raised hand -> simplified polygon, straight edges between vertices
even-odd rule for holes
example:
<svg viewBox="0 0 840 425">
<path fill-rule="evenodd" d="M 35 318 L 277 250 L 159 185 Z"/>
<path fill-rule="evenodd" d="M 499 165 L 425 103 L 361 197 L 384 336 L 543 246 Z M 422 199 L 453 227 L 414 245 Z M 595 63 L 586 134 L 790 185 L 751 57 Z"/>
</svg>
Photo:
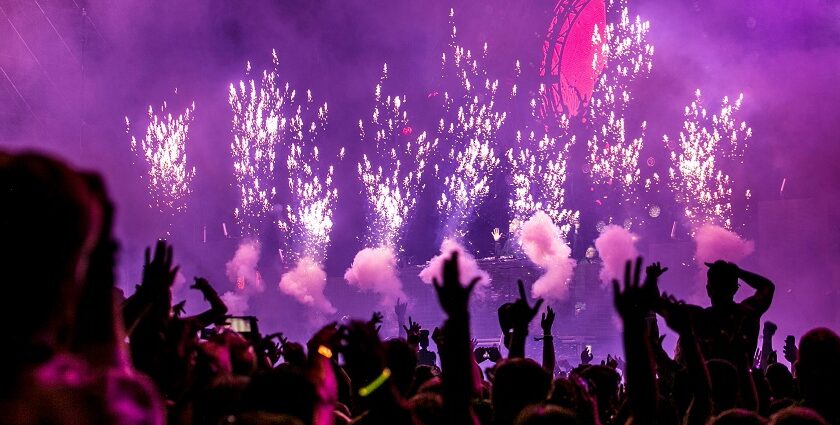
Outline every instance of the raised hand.
<svg viewBox="0 0 840 425">
<path fill-rule="evenodd" d="M 177 318 L 182 316 L 185 312 L 185 306 L 186 300 L 184 300 L 172 306 L 172 308 L 173 316 Z"/>
<path fill-rule="evenodd" d="M 468 311 L 468 302 L 471 294 L 476 285 L 480 281 L 480 277 L 474 277 L 467 286 L 462 285 L 458 267 L 458 252 L 453 252 L 450 258 L 444 261 L 443 269 L 442 284 L 435 278 L 432 280 L 441 306 L 444 312 L 450 317 L 464 317 Z"/>
<path fill-rule="evenodd" d="M 588 365 L 594 358 L 594 356 L 591 350 L 591 347 L 587 345 L 588 346 L 585 346 L 580 355 L 581 364 Z"/>
<path fill-rule="evenodd" d="M 511 306 L 509 311 L 510 319 L 514 329 L 527 329 L 529 324 L 537 314 L 544 301 L 542 298 L 538 298 L 534 303 L 533 307 L 528 304 L 526 291 L 522 279 L 517 281 L 520 297 Z"/>
<path fill-rule="evenodd" d="M 543 331 L 543 335 L 552 335 L 552 329 L 553 323 L 555 319 L 555 313 L 553 309 L 547 305 L 546 312 L 542 313 L 541 320 L 541 327 Z"/>
<path fill-rule="evenodd" d="M 485 349 L 488 355 L 488 359 L 492 362 L 494 363 L 498 363 L 502 358 L 502 356 L 498 346 L 492 346 Z"/>
<path fill-rule="evenodd" d="M 502 235 L 500 229 L 497 227 L 492 230 L 491 235 L 493 237 L 494 241 L 499 241 Z"/>
<path fill-rule="evenodd" d="M 795 338 L 790 334 L 786 339 L 783 348 L 783 354 L 785 359 L 792 365 L 798 360 L 798 349 L 795 343 Z"/>
<path fill-rule="evenodd" d="M 771 337 L 775 334 L 778 329 L 778 327 L 775 323 L 768 321 L 764 322 L 763 335 L 766 337 Z"/>
<path fill-rule="evenodd" d="M 440 351 L 444 343 L 443 332 L 441 328 L 439 327 L 435 327 L 431 335 L 431 338 L 438 348 L 439 352 Z"/>
<path fill-rule="evenodd" d="M 396 316 L 398 320 L 401 324 L 404 320 L 407 309 L 408 304 L 407 302 L 401 303 L 399 298 L 398 298 L 394 307 L 395 316 Z"/>
<path fill-rule="evenodd" d="M 623 292 L 618 280 L 613 279 L 614 300 L 616 308 L 619 314 L 625 321 L 628 319 L 643 319 L 654 305 L 658 295 L 656 285 L 657 279 L 651 275 L 646 278 L 644 284 L 640 284 L 642 257 L 636 259 L 635 268 L 632 261 L 628 260 L 625 267 L 624 280 L 624 287 Z"/>
<path fill-rule="evenodd" d="M 654 262 L 646 267 L 645 273 L 647 277 L 659 278 L 662 275 L 669 270 L 667 267 L 662 267 L 659 262 Z"/>
<path fill-rule="evenodd" d="M 165 289 L 169 289 L 173 285 L 179 269 L 178 265 L 173 267 L 173 255 L 172 246 L 168 244 L 165 240 L 159 240 L 156 244 L 153 258 L 149 247 L 145 249 L 145 258 L 143 270 L 143 280 L 141 286 L 150 289 L 160 290 Z"/>
<path fill-rule="evenodd" d="M 420 330 L 422 329 L 419 323 L 413 321 L 409 315 L 408 322 L 408 326 L 403 326 L 404 329 L 408 337 L 419 337 Z"/>
<path fill-rule="evenodd" d="M 371 319 L 367 322 L 369 326 L 374 329 L 378 334 L 382 326 L 381 325 L 384 319 L 384 315 L 381 312 L 375 311 L 372 315 Z"/>
<path fill-rule="evenodd" d="M 658 312 L 665 318 L 666 325 L 681 335 L 685 335 L 692 330 L 692 324 L 684 301 L 676 299 L 674 296 L 667 293 L 663 293 L 659 301 Z"/>
</svg>

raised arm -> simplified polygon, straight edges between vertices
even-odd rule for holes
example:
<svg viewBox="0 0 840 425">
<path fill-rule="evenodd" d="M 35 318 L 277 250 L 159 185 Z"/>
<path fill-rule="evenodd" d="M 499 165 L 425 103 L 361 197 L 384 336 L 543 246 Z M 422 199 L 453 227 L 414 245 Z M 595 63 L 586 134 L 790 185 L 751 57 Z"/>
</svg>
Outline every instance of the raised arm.
<svg viewBox="0 0 840 425">
<path fill-rule="evenodd" d="M 473 414 L 470 402 L 473 385 L 473 361 L 471 352 L 468 304 L 471 292 L 479 281 L 478 277 L 472 279 L 468 285 L 462 285 L 458 269 L 458 255 L 454 251 L 451 258 L 444 262 L 442 285 L 436 278 L 433 282 L 441 306 L 447 317 L 443 327 L 443 339 L 445 343 L 440 349 L 442 372 L 444 415 L 451 423 L 466 424 L 478 424 L 477 420 Z"/>
<path fill-rule="evenodd" d="M 543 357 L 542 364 L 544 369 L 552 376 L 554 375 L 555 366 L 556 362 L 555 357 L 555 348 L 553 342 L 552 327 L 555 317 L 555 311 L 548 305 L 541 317 L 541 327 L 543 331 L 543 334 L 541 338 L 543 343 Z"/>
<path fill-rule="evenodd" d="M 665 319 L 668 326 L 679 334 L 680 349 L 686 362 L 692 391 L 692 401 L 686 416 L 686 425 L 704 425 L 713 412 L 713 405 L 711 389 L 711 379 L 700 348 L 689 313 L 683 302 L 677 300 L 673 297 L 665 295 L 661 299 L 658 310 Z"/>
<path fill-rule="evenodd" d="M 205 278 L 196 277 L 195 282 L 190 288 L 199 290 L 210 305 L 210 309 L 189 318 L 189 320 L 192 320 L 199 329 L 206 327 L 221 320 L 227 314 L 228 308 L 211 284 Z"/>
<path fill-rule="evenodd" d="M 523 281 L 519 280 L 518 285 L 520 297 L 514 302 L 503 305 L 499 310 L 499 316 L 500 324 L 506 334 L 509 335 L 509 351 L 508 358 L 525 358 L 525 346 L 528 334 L 528 328 L 530 323 L 538 312 L 543 302 L 541 298 L 537 299 L 532 308 L 528 303 Z"/>
<path fill-rule="evenodd" d="M 646 334 L 646 318 L 656 297 L 655 288 L 655 278 L 648 277 L 644 285 L 640 285 L 640 279 L 642 259 L 638 258 L 634 269 L 630 260 L 626 263 L 623 292 L 618 281 L 613 281 L 615 305 L 624 325 L 624 333 L 623 337 L 628 366 L 626 373 L 627 391 L 630 410 L 634 424 L 649 424 L 656 423 L 657 399 L 657 387 L 653 363 L 653 354 Z M 631 278 L 631 267 L 634 271 Z"/>
<path fill-rule="evenodd" d="M 755 294 L 744 300 L 743 303 L 750 305 L 760 313 L 766 312 L 771 305 L 775 290 L 775 285 L 767 278 L 758 274 L 738 268 L 738 278 L 751 287 L 756 290 Z"/>
</svg>

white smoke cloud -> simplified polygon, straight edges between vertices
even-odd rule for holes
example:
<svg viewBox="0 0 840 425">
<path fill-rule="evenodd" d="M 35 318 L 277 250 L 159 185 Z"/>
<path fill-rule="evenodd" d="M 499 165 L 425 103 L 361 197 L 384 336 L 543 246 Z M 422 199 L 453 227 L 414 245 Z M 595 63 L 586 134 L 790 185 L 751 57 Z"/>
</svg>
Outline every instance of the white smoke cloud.
<svg viewBox="0 0 840 425">
<path fill-rule="evenodd" d="M 350 285 L 354 286 L 365 292 L 373 292 L 381 296 L 380 305 L 387 307 L 393 307 L 396 303 L 397 299 L 406 300 L 407 298 L 402 288 L 402 282 L 398 279 L 396 267 L 397 260 L 393 250 L 388 247 L 378 247 L 376 248 L 364 248 L 357 253 L 350 268 L 345 273 L 344 277 Z"/>
<path fill-rule="evenodd" d="M 241 241 L 232 259 L 226 263 L 225 268 L 226 274 L 231 283 L 235 284 L 235 291 L 226 291 L 222 298 L 229 310 L 230 314 L 237 315 L 245 315 L 249 307 L 249 297 L 253 294 L 263 292 L 264 285 L 257 269 L 261 252 L 261 246 L 258 240 L 245 239 Z"/>
<path fill-rule="evenodd" d="M 555 300 L 564 300 L 568 294 L 568 280 L 572 277 L 575 261 L 570 258 L 571 250 L 563 239 L 560 229 L 556 226 L 548 215 L 540 210 L 522 226 L 519 236 L 519 241 L 527 257 L 535 264 L 547 271 L 533 284 L 532 291 L 532 297 L 543 297 Z"/>
<path fill-rule="evenodd" d="M 434 278 L 442 283 L 442 273 L 444 261 L 450 258 L 453 252 L 458 252 L 458 262 L 460 277 L 463 284 L 468 284 L 473 278 L 477 277 L 481 278 L 475 289 L 480 294 L 482 289 L 490 285 L 491 279 L 489 274 L 479 268 L 475 258 L 471 255 L 455 240 L 447 238 L 443 240 L 440 250 L 441 254 L 434 257 L 430 260 L 428 264 L 418 275 L 424 283 L 431 284 Z"/>
<path fill-rule="evenodd" d="M 614 225 L 607 225 L 603 230 L 599 236 L 595 241 L 595 246 L 601 259 L 603 260 L 603 267 L 600 273 L 600 278 L 603 283 L 608 283 L 615 279 L 622 279 L 625 269 L 625 265 L 628 260 L 633 260 L 639 255 L 635 246 L 636 236 L 628 230 L 620 226 Z"/>
<path fill-rule="evenodd" d="M 248 293 L 261 292 L 265 289 L 258 272 L 257 267 L 260 258 L 261 246 L 259 242 L 254 240 L 246 239 L 241 242 L 236 251 L 233 258 L 226 264 L 226 274 L 232 283 L 245 286 L 238 289 L 245 289 Z"/>
<path fill-rule="evenodd" d="M 249 308 L 248 299 L 249 301 L 249 294 L 241 292 L 228 291 L 221 295 L 222 300 L 228 308 L 228 314 L 236 316 L 245 315 Z"/>
<path fill-rule="evenodd" d="M 279 283 L 279 289 L 284 293 L 294 298 L 302 304 L 314 310 L 319 313 L 330 314 L 337 312 L 331 303 L 325 296 L 324 291 L 327 281 L 327 276 L 321 265 L 309 257 L 304 257 L 299 260 L 294 268 L 283 274 Z"/>
<path fill-rule="evenodd" d="M 748 256 L 753 253 L 755 247 L 753 241 L 744 240 L 735 233 L 731 231 L 716 225 L 707 224 L 700 227 L 696 232 L 694 238 L 696 246 L 695 258 L 700 265 L 706 262 L 714 262 L 718 260 L 722 260 L 732 262 L 739 262 Z"/>
</svg>

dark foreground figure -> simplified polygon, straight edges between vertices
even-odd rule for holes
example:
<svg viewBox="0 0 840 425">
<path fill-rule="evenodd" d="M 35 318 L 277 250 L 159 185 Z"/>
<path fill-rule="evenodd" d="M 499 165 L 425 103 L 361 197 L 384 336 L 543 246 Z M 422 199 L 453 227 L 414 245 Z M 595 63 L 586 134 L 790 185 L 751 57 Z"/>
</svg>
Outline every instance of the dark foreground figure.
<svg viewBox="0 0 840 425">
<path fill-rule="evenodd" d="M 60 162 L 37 154 L 0 154 L 0 266 L 4 291 L 0 307 L 8 313 L 27 311 L 27 319 L 7 328 L 0 360 L 0 422 L 4 424 L 498 424 L 840 424 L 840 338 L 830 329 L 815 328 L 796 342 L 787 338 L 782 352 L 794 371 L 779 363 L 771 341 L 777 326 L 765 322 L 760 354 L 756 356 L 762 315 L 770 308 L 775 285 L 762 276 L 721 261 L 708 265 L 709 307 L 689 306 L 658 290 L 657 280 L 667 269 L 654 262 L 642 271 L 642 259 L 628 263 L 623 282 L 613 281 L 615 307 L 624 327 L 625 360 L 611 356 L 601 364 L 590 364 L 593 356 L 585 351 L 578 366 L 561 372 L 556 365 L 552 335 L 555 313 L 539 299 L 530 304 L 520 281 L 520 299 L 497 310 L 507 358 L 500 347 L 472 349 L 468 303 L 477 278 L 459 275 L 457 254 L 448 260 L 434 286 L 446 320 L 431 332 L 407 317 L 405 303 L 394 308 L 405 338 L 379 339 L 380 314 L 340 326 L 328 323 L 303 344 L 287 340 L 280 333 L 267 336 L 237 333 L 224 326 L 227 309 L 210 283 L 197 277 L 193 288 L 203 293 L 209 308 L 197 316 L 183 317 L 181 304 L 173 305 L 171 291 L 177 271 L 171 246 L 161 240 L 148 252 L 137 290 L 124 301 L 115 297 L 114 272 L 118 245 L 112 236 L 113 208 L 103 182 L 95 175 L 71 169 Z M 538 315 L 544 354 L 539 362 L 524 357 L 530 324 Z M 654 315 L 660 315 L 680 339 L 674 359 L 663 351 Z M 744 302 L 733 302 L 741 281 L 754 290 Z M 214 333 L 200 336 L 201 330 L 216 325 Z M 438 352 L 429 351 L 429 339 L 435 342 Z"/>
</svg>

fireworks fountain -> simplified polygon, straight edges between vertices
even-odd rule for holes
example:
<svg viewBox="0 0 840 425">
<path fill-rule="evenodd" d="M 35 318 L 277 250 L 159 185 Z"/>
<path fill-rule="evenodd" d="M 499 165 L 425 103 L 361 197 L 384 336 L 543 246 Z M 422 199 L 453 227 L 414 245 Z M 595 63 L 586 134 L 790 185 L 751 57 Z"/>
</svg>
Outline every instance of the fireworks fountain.
<svg viewBox="0 0 840 425">
<path fill-rule="evenodd" d="M 444 236 L 458 239 L 463 238 L 476 208 L 481 205 L 489 192 L 491 176 L 500 162 L 495 150 L 497 133 L 506 119 L 506 113 L 495 111 L 495 98 L 499 85 L 498 80 L 491 81 L 470 50 L 466 50 L 456 43 L 457 29 L 454 24 L 454 11 L 450 11 L 450 21 L 453 25 L 449 45 L 451 57 L 441 54 L 445 80 L 456 80 L 450 89 L 443 93 L 443 116 L 440 120 L 438 131 L 442 143 L 451 146 L 446 163 L 454 164 L 452 168 L 438 171 L 445 173 L 443 193 L 437 203 L 438 209 L 445 218 Z M 482 51 L 486 57 L 487 49 L 486 42 Z"/>
<path fill-rule="evenodd" d="M 274 50 L 272 54 L 274 67 L 272 71 L 264 70 L 258 84 L 254 79 L 243 80 L 229 86 L 229 102 L 233 115 L 232 126 L 233 140 L 231 144 L 231 153 L 234 163 L 234 173 L 240 196 L 240 204 L 235 210 L 235 217 L 245 235 L 257 235 L 262 222 L 270 211 L 273 200 L 277 193 L 275 184 L 276 150 L 282 139 L 287 123 L 284 108 L 294 95 L 289 89 L 288 83 L 281 89 L 276 67 L 280 64 L 277 55 Z M 250 61 L 246 67 L 246 73 L 250 73 L 251 67 Z"/>
<path fill-rule="evenodd" d="M 387 77 L 387 65 L 384 65 L 381 79 L 374 91 L 375 106 L 369 122 L 359 121 L 360 137 L 365 149 L 362 159 L 357 166 L 359 176 L 364 188 L 368 203 L 366 244 L 373 247 L 384 246 L 401 253 L 401 239 L 404 226 L 416 204 L 416 195 L 423 187 L 422 179 L 430 153 L 437 147 L 438 139 L 429 141 L 425 131 L 415 137 L 409 123 L 407 112 L 403 110 L 405 96 L 383 94 L 383 87 Z"/>
<path fill-rule="evenodd" d="M 148 109 L 148 123 L 144 137 L 139 140 L 132 136 L 130 145 L 133 152 L 144 160 L 147 166 L 145 179 L 152 199 L 151 207 L 172 215 L 186 209 L 187 204 L 186 200 L 191 191 L 191 184 L 196 172 L 194 167 L 189 167 L 187 163 L 186 146 L 195 107 L 194 101 L 182 114 L 175 116 L 167 112 L 167 105 L 165 101 L 160 109 L 161 116 L 155 113 L 151 104 Z M 126 116 L 126 131 L 129 132 L 130 120 Z"/>
<path fill-rule="evenodd" d="M 732 208 L 733 184 L 732 178 L 721 167 L 723 161 L 741 162 L 748 141 L 752 135 L 752 131 L 743 120 L 738 124 L 734 115 L 740 110 L 743 100 L 743 93 L 732 103 L 728 97 L 723 98 L 719 113 L 710 116 L 703 106 L 700 89 L 695 92 L 695 98 L 690 105 L 685 107 L 683 129 L 680 133 L 678 146 L 672 146 L 672 141 L 665 135 L 663 139 L 667 146 L 672 149 L 670 156 L 669 185 L 684 210 L 684 214 L 690 225 L 692 234 L 705 224 L 717 225 L 729 230 L 733 228 Z M 745 196 L 749 196 L 749 190 Z"/>
<path fill-rule="evenodd" d="M 596 27 L 591 42 L 598 47 L 592 61 L 593 69 L 604 68 L 597 80 L 589 108 L 589 126 L 594 130 L 587 142 L 589 155 L 588 162 L 591 178 L 595 183 L 612 185 L 619 193 L 619 205 L 635 202 L 641 176 L 638 159 L 643 146 L 646 122 L 641 123 L 638 137 L 628 139 L 625 120 L 625 112 L 632 99 L 631 83 L 638 78 L 646 76 L 651 72 L 654 48 L 646 39 L 651 24 L 637 16 L 631 20 L 626 0 L 609 0 L 607 4 L 607 17 L 617 17 L 617 22 L 609 22 L 602 31 Z"/>
<path fill-rule="evenodd" d="M 567 160 L 570 148 L 575 142 L 575 137 L 569 134 L 569 119 L 563 114 L 555 125 L 534 125 L 543 129 L 538 133 L 527 128 L 516 132 L 516 147 L 508 150 L 506 154 L 511 169 L 513 188 L 512 198 L 508 201 L 516 229 L 540 211 L 545 212 L 560 229 L 561 234 L 564 239 L 572 228 L 577 228 L 579 221 L 579 212 L 565 208 L 565 189 Z M 543 107 L 545 86 L 541 84 L 538 98 L 530 100 L 531 116 L 535 123 L 539 121 L 539 112 Z M 527 131 L 527 137 L 522 135 Z"/>
</svg>

